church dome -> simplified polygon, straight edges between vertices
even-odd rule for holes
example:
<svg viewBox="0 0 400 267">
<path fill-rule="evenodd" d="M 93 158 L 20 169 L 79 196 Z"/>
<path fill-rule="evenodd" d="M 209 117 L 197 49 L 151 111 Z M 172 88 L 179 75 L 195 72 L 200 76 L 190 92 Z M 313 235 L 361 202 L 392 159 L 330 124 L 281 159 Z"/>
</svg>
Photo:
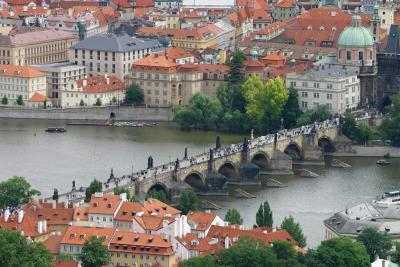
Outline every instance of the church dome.
<svg viewBox="0 0 400 267">
<path fill-rule="evenodd" d="M 340 35 L 338 40 L 338 44 L 339 46 L 350 47 L 363 47 L 372 46 L 374 43 L 373 38 L 371 34 L 365 27 L 361 26 L 361 17 L 357 15 L 356 15 L 352 17 L 353 25 L 350 27 L 345 28 Z"/>
</svg>

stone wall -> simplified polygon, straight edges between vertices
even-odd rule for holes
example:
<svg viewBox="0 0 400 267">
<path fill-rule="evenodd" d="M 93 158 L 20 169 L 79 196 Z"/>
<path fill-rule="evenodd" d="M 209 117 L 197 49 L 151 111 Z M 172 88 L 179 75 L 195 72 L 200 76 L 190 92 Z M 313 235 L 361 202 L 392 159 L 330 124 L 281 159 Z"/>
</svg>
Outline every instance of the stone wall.
<svg viewBox="0 0 400 267">
<path fill-rule="evenodd" d="M 105 121 L 110 117 L 110 113 L 114 112 L 116 116 L 114 120 L 127 121 L 170 121 L 174 118 L 170 108 L 157 108 L 135 107 L 99 107 L 81 108 L 59 109 L 43 109 L 21 108 L 14 108 L 0 107 L 0 118 L 10 118 L 33 119 L 45 119 L 68 120 L 96 120 Z"/>
<path fill-rule="evenodd" d="M 382 157 L 386 154 L 389 153 L 391 158 L 392 157 L 400 157 L 400 147 L 380 146 L 367 146 L 369 147 L 361 146 L 357 146 L 353 145 L 351 148 L 352 152 L 346 153 L 331 153 L 330 155 L 336 156 L 365 157 Z"/>
</svg>

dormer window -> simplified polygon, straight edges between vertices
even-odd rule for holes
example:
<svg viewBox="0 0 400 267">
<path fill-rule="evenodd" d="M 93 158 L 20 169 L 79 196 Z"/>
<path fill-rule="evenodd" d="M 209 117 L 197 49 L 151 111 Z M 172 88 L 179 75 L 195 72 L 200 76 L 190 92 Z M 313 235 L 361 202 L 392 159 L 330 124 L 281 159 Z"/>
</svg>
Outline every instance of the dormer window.
<svg viewBox="0 0 400 267">
<path fill-rule="evenodd" d="M 107 203 L 107 208 L 112 208 L 112 204 L 110 202 L 108 205 Z"/>
<path fill-rule="evenodd" d="M 93 207 L 98 207 L 98 203 L 95 203 L 94 202 Z"/>
</svg>

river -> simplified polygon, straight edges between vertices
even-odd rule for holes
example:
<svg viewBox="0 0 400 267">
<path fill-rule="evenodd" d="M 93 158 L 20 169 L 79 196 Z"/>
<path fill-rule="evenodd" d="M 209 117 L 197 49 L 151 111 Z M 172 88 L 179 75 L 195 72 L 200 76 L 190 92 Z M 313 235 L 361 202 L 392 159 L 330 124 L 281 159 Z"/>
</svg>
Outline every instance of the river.
<svg viewBox="0 0 400 267">
<path fill-rule="evenodd" d="M 65 134 L 50 134 L 43 131 L 49 126 L 65 126 L 64 122 L 57 121 L 0 119 L 0 181 L 14 175 L 25 176 L 31 184 L 42 192 L 43 196 L 50 196 L 54 188 L 58 188 L 61 193 L 71 189 L 72 180 L 76 180 L 77 186 L 88 185 L 94 177 L 104 180 L 109 176 L 112 167 L 116 176 L 145 168 L 148 156 L 153 156 L 155 166 L 183 156 L 185 147 L 188 147 L 189 154 L 202 153 L 214 145 L 217 133 L 211 132 L 183 132 L 171 124 L 163 124 L 156 127 L 130 128 L 114 128 L 97 126 L 68 126 Z M 333 213 L 365 201 L 369 201 L 384 191 L 399 188 L 398 160 L 393 158 L 391 166 L 379 166 L 375 164 L 376 158 L 340 158 L 354 167 L 349 169 L 340 169 L 328 167 L 306 167 L 321 175 L 317 178 L 303 178 L 296 175 L 290 176 L 275 176 L 274 178 L 288 186 L 283 188 L 243 188 L 258 197 L 254 199 L 237 199 L 233 197 L 207 197 L 223 207 L 217 213 L 223 217 L 228 208 L 237 208 L 244 218 L 244 223 L 250 227 L 255 223 L 255 214 L 262 200 L 268 200 L 273 211 L 274 223 L 279 226 L 283 217 L 291 215 L 301 224 L 307 237 L 309 246 L 314 247 L 324 238 L 324 229 L 322 221 Z M 221 134 L 221 140 L 223 144 L 242 141 L 242 136 Z"/>
</svg>

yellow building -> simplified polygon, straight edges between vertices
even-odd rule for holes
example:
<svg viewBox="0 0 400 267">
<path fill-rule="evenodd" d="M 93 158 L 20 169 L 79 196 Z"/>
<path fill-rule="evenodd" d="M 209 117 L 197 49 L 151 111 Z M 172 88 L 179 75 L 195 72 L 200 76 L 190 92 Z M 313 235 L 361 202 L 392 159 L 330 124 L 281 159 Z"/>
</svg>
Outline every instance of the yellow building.
<svg viewBox="0 0 400 267">
<path fill-rule="evenodd" d="M 112 266 L 125 266 L 148 267 L 158 264 L 164 267 L 172 267 L 175 263 L 175 253 L 173 250 L 172 244 L 164 239 L 159 235 L 153 235 L 139 233 L 119 231 L 113 238 L 110 243 L 109 250 L 111 254 L 111 262 Z"/>
</svg>

